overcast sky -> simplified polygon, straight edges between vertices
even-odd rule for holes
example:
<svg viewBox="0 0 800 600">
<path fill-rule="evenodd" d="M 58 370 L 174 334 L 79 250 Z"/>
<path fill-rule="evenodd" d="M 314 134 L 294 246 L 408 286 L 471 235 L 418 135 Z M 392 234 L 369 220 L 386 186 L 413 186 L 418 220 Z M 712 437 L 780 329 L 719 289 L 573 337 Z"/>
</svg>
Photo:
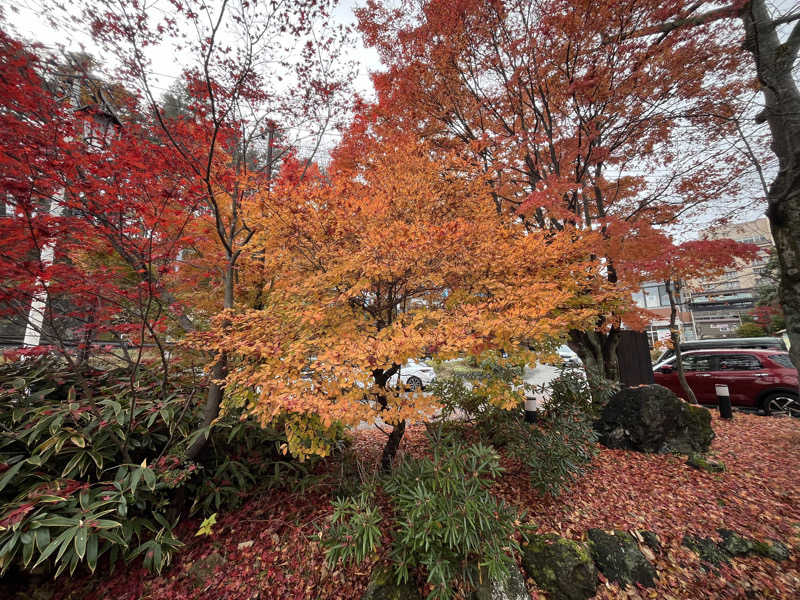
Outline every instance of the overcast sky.
<svg viewBox="0 0 800 600">
<path fill-rule="evenodd" d="M 25 39 L 38 42 L 50 48 L 63 48 L 67 51 L 79 51 L 84 49 L 91 54 L 102 55 L 87 32 L 70 28 L 67 32 L 54 30 L 43 16 L 40 2 L 36 0 L 15 0 L 13 5 L 4 7 L 7 22 L 15 32 Z M 368 97 L 374 93 L 368 71 L 380 69 L 380 62 L 376 51 L 363 46 L 360 36 L 356 35 L 356 46 L 350 50 L 350 56 L 358 61 L 359 73 L 354 82 L 357 92 Z M 149 53 L 154 74 L 160 79 L 155 84 L 165 89 L 180 74 L 183 64 L 168 52 L 154 50 Z M 333 14 L 333 23 L 355 26 L 356 21 L 353 11 L 354 7 L 363 4 L 363 0 L 341 0 Z"/>
</svg>

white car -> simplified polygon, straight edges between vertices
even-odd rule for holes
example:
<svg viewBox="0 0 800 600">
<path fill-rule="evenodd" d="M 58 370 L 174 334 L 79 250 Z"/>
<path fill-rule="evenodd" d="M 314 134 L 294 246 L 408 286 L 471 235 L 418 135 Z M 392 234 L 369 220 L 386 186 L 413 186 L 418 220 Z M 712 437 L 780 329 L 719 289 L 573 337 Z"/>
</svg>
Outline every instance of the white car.
<svg viewBox="0 0 800 600">
<path fill-rule="evenodd" d="M 398 376 L 401 382 L 413 391 L 423 390 L 435 380 L 436 376 L 433 368 L 422 362 L 410 358 L 405 364 L 401 366 L 400 371 L 389 379 L 388 385 L 392 386 L 396 386 L 398 381 Z"/>
<path fill-rule="evenodd" d="M 582 366 L 582 362 L 577 353 L 576 353 L 565 344 L 558 347 L 557 352 L 559 356 L 562 360 L 567 366 Z"/>
</svg>

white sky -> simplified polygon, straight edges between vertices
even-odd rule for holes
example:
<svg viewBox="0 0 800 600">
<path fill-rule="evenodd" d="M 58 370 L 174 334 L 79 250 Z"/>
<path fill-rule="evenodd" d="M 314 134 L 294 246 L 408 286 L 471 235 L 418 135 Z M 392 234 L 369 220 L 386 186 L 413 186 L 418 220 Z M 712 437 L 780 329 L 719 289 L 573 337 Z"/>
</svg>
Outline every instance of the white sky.
<svg viewBox="0 0 800 600">
<path fill-rule="evenodd" d="M 70 28 L 68 32 L 53 30 L 43 15 L 40 3 L 36 0 L 15 0 L 14 4 L 5 7 L 6 21 L 17 34 L 28 41 L 35 41 L 52 48 L 62 48 L 67 51 L 85 51 L 106 60 L 87 32 Z M 354 84 L 356 92 L 368 97 L 372 97 L 373 89 L 369 76 L 369 71 L 381 68 L 376 50 L 364 48 L 360 36 L 356 35 L 356 46 L 350 50 L 350 56 L 358 62 L 359 71 Z M 148 55 L 152 61 L 153 71 L 158 77 L 156 85 L 166 89 L 179 74 L 183 65 L 169 52 L 159 52 L 154 48 Z M 356 22 L 353 9 L 363 2 L 359 0 L 341 0 L 333 13 L 333 23 L 338 24 L 355 26 Z"/>
</svg>

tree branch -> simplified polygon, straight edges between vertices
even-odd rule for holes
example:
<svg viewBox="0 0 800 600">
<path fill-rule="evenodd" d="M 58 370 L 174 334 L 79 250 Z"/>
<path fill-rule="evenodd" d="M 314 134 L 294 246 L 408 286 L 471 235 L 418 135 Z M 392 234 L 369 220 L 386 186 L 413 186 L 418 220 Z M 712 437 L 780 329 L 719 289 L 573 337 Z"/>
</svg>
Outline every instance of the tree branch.
<svg viewBox="0 0 800 600">
<path fill-rule="evenodd" d="M 738 2 L 697 15 L 678 18 L 628 33 L 618 37 L 608 38 L 603 40 L 603 44 L 609 44 L 628 39 L 644 37 L 660 33 L 664 35 L 681 28 L 700 26 L 715 21 L 727 18 L 738 17 L 743 8 L 746 3 Z"/>
<path fill-rule="evenodd" d="M 795 24 L 786 42 L 782 46 L 785 52 L 786 57 L 790 63 L 794 62 L 800 49 L 800 20 Z M 795 19 L 800 19 L 800 14 L 795 15 Z"/>
</svg>

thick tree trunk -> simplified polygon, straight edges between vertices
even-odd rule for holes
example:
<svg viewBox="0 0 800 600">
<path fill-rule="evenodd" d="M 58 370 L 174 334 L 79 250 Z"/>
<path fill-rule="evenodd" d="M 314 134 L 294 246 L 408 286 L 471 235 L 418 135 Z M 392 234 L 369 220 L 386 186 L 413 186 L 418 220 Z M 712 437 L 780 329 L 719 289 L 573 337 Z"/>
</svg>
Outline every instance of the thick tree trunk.
<svg viewBox="0 0 800 600">
<path fill-rule="evenodd" d="M 773 150 L 779 161 L 779 172 L 769 188 L 767 215 L 776 247 L 780 270 L 780 300 L 785 315 L 787 331 L 791 346 L 790 353 L 793 364 L 800 370 L 800 94 L 792 72 L 800 46 L 800 21 L 795 22 L 786 42 L 781 43 L 764 0 L 752 0 L 740 13 L 746 35 L 744 46 L 754 57 L 758 77 L 764 97 L 765 108 L 757 120 L 767 122 L 771 130 Z"/>
<path fill-rule="evenodd" d="M 677 308 L 676 295 L 679 299 L 681 286 L 680 282 L 674 282 L 667 278 L 665 285 L 670 304 L 670 335 L 676 357 L 675 361 L 676 369 L 681 386 L 685 393 L 688 400 L 693 404 L 697 404 L 697 399 L 686 378 L 683 366 L 680 336 L 676 323 L 677 319 Z"/>
<path fill-rule="evenodd" d="M 618 328 L 614 326 L 607 332 L 570 330 L 569 346 L 576 352 L 583 362 L 591 387 L 601 384 L 603 380 L 618 381 L 620 376 L 617 355 L 617 349 L 620 337 Z"/>
</svg>

